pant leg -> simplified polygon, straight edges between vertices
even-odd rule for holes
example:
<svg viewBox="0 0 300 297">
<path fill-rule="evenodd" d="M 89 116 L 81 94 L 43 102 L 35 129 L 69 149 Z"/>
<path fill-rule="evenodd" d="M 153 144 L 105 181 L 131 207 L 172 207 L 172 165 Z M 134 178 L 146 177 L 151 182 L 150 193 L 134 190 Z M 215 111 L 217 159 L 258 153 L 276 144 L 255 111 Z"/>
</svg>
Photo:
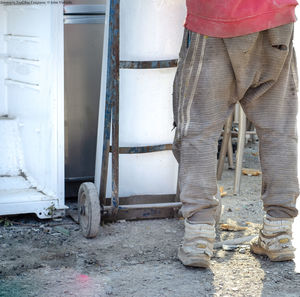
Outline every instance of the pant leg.
<svg viewBox="0 0 300 297">
<path fill-rule="evenodd" d="M 174 142 L 174 154 L 179 163 L 179 185 L 180 197 L 183 204 L 181 211 L 185 218 L 196 216 L 197 222 L 214 224 L 216 212 L 219 201 L 216 197 L 217 193 L 216 171 L 217 161 L 217 143 L 223 125 L 233 108 L 236 91 L 233 72 L 223 39 L 208 37 L 190 32 L 190 43 L 184 39 L 180 55 L 179 65 L 174 84 L 174 119 L 176 127 L 176 134 Z"/>
<path fill-rule="evenodd" d="M 293 25 L 287 25 L 262 32 L 262 42 L 259 49 L 261 56 L 260 66 L 256 71 L 258 79 L 254 83 L 248 90 L 241 102 L 247 116 L 255 125 L 260 142 L 260 158 L 263 176 L 262 187 L 262 197 L 265 211 L 273 217 L 282 218 L 297 217 L 296 200 L 299 193 L 299 188 L 297 176 L 297 134 L 296 130 L 297 102 L 297 86 L 296 61 L 295 54 L 292 43 Z"/>
</svg>

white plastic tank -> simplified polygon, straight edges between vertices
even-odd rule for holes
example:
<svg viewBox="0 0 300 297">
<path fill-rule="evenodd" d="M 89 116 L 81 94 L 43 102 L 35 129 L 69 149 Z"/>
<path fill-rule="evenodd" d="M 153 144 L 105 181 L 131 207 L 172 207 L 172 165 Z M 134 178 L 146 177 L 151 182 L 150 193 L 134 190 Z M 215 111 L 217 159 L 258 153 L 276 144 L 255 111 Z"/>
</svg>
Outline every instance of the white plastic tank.
<svg viewBox="0 0 300 297">
<path fill-rule="evenodd" d="M 148 69 L 142 70 L 124 69 L 120 70 L 120 146 L 142 146 L 172 143 L 174 139 L 172 107 L 172 87 L 176 68 L 169 68 L 165 69 Z M 186 13 L 185 0 L 134 0 L 126 1 L 122 0 L 120 7 L 120 61 L 148 61 L 178 59 L 183 33 L 183 27 Z M 177 163 L 171 151 L 144 154 L 120 155 L 120 196 L 170 194 L 176 193 L 177 183 Z M 96 169 L 95 180 L 96 185 L 99 190 L 102 153 L 106 78 L 106 65 L 104 61 L 101 91 Z M 111 169 L 109 175 L 107 189 L 107 197 L 111 197 Z M 107 33 L 103 60 L 107 61 Z M 111 161 L 108 167 L 111 168 Z"/>
</svg>

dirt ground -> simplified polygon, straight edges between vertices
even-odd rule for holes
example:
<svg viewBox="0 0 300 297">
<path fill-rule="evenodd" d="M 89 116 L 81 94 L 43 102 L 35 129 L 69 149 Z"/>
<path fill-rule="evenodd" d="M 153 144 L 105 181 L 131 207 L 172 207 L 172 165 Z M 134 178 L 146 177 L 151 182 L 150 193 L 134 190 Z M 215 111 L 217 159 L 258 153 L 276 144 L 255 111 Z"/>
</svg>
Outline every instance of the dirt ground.
<svg viewBox="0 0 300 297">
<path fill-rule="evenodd" d="M 88 240 L 82 237 L 78 226 L 68 216 L 61 221 L 39 221 L 30 216 L 10 218 L 2 222 L 0 228 L 0 297 L 14 297 L 41 296 L 45 297 L 68 296 L 79 296 L 83 297 L 96 296 L 146 297 L 165 296 L 228 296 L 300 297 L 300 274 L 295 273 L 295 262 L 271 263 L 264 257 L 251 255 L 247 244 L 232 251 L 217 249 L 211 263 L 211 269 L 197 269 L 184 267 L 177 259 L 177 249 L 183 235 L 183 220 L 171 219 L 129 222 L 125 221 L 103 226 L 97 239 Z M 225 223 L 232 219 L 242 226 L 246 226 L 246 230 L 234 232 L 218 230 L 218 241 L 252 235 L 257 233 L 263 215 L 260 198 L 260 177 L 243 176 L 240 196 L 232 196 L 234 171 L 225 169 L 221 183 L 228 194 L 222 200 L 225 209 L 220 223 Z M 259 168 L 256 145 L 247 149 L 244 159 L 244 166 L 250 168 Z"/>
</svg>

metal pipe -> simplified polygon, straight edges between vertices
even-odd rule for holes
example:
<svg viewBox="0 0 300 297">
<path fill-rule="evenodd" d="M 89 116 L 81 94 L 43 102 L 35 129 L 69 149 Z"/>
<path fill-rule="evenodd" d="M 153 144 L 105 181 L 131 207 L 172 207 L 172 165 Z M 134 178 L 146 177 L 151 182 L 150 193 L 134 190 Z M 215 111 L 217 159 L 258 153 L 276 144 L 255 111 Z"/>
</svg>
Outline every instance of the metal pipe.
<svg viewBox="0 0 300 297">
<path fill-rule="evenodd" d="M 120 68 L 125 69 L 156 69 L 177 67 L 178 60 L 162 60 L 160 61 L 120 61 Z"/>
<path fill-rule="evenodd" d="M 183 205 L 182 204 L 181 202 L 173 202 L 171 203 L 164 203 L 148 204 L 144 204 L 126 205 L 120 205 L 119 208 L 121 210 L 140 209 L 145 209 L 150 208 L 154 209 L 169 208 L 179 208 Z"/>
<path fill-rule="evenodd" d="M 101 205 L 105 205 L 108 171 L 109 158 L 110 146 L 111 132 L 112 110 L 112 104 L 114 92 L 114 71 L 116 67 L 115 63 L 113 46 L 117 39 L 118 42 L 118 35 L 114 37 L 115 11 L 115 4 L 113 0 L 110 1 L 109 18 L 108 48 L 107 61 L 107 76 L 106 89 L 105 116 L 104 123 L 103 146 L 102 162 L 100 180 L 99 200 Z"/>
<path fill-rule="evenodd" d="M 99 195 L 100 205 L 104 205 L 105 204 L 106 194 L 107 183 L 108 167 L 109 160 L 110 144 L 111 122 L 111 97 L 109 88 L 109 84 L 107 82 L 106 93 L 105 114 L 104 124 L 103 143 L 103 147 L 102 162 L 101 166 L 100 185 Z M 107 77 L 109 82 L 110 74 L 110 68 L 108 64 L 108 72 Z M 110 53 L 110 50 L 107 51 Z M 108 63 L 109 65 L 109 60 Z"/>
<path fill-rule="evenodd" d="M 119 205 L 118 209 L 121 210 L 127 210 L 144 209 L 153 208 L 153 209 L 172 208 L 179 208 L 183 205 L 182 204 L 181 202 L 170 202 L 168 203 L 159 203 L 145 204 L 141 204 L 123 205 Z M 104 211 L 110 212 L 111 210 L 112 212 L 112 207 L 110 206 L 104 206 Z"/>
<path fill-rule="evenodd" d="M 238 122 L 239 117 L 239 105 L 237 102 L 234 107 L 234 119 L 233 121 L 236 125 L 239 121 Z"/>
<path fill-rule="evenodd" d="M 164 144 L 162 145 L 149 146 L 137 147 L 119 147 L 119 154 L 140 154 L 156 152 L 172 150 L 172 144 Z M 110 148 L 111 153 L 112 152 L 112 148 Z"/>
<path fill-rule="evenodd" d="M 75 4 L 67 5 L 67 3 L 64 7 L 64 14 L 77 15 L 84 15 L 91 14 L 95 15 L 100 14 L 105 14 L 106 10 L 106 5 L 102 4 L 91 5 L 87 4 Z"/>
<path fill-rule="evenodd" d="M 239 129 L 238 144 L 236 158 L 235 181 L 234 179 L 234 195 L 238 195 L 240 192 L 240 185 L 242 168 L 243 158 L 244 149 L 246 132 L 246 116 L 241 106 L 240 105 L 239 112 Z"/>
<path fill-rule="evenodd" d="M 105 22 L 105 16 L 103 15 L 64 15 L 64 24 L 104 24 Z"/>
<path fill-rule="evenodd" d="M 120 15 L 120 0 L 111 0 L 110 11 L 110 20 L 109 24 L 110 28 L 110 35 L 109 46 L 111 49 L 111 56 L 109 56 L 110 62 L 111 72 L 110 87 L 112 95 L 111 99 L 112 103 L 112 191 L 111 204 L 113 208 L 112 214 L 115 219 L 118 211 L 119 203 L 119 71 L 120 64 L 119 53 L 119 31 L 120 23 L 119 25 Z"/>
<path fill-rule="evenodd" d="M 94 176 L 87 176 L 83 177 L 71 177 L 65 178 L 65 182 L 94 182 Z"/>
<path fill-rule="evenodd" d="M 229 137 L 228 146 L 227 154 L 228 158 L 228 166 L 230 169 L 234 169 L 233 153 L 232 140 L 231 134 Z"/>
<path fill-rule="evenodd" d="M 225 159 L 228 148 L 228 144 L 231 132 L 232 123 L 233 119 L 233 115 L 231 112 L 231 114 L 226 121 L 224 129 L 223 138 L 223 139 L 219 156 L 219 159 L 217 169 L 217 180 L 221 180 L 224 166 Z"/>
</svg>

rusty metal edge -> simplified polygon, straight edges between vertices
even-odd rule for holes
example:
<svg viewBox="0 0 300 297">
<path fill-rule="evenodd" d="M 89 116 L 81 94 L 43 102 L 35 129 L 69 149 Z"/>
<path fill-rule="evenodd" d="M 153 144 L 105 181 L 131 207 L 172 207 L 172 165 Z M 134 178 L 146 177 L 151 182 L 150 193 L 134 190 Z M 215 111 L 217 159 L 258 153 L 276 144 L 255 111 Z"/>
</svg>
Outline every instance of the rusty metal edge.
<svg viewBox="0 0 300 297">
<path fill-rule="evenodd" d="M 135 147 L 119 147 L 119 154 L 140 154 L 156 152 L 172 150 L 172 144 L 164 144 L 162 145 L 149 146 Z M 112 152 L 112 147 L 110 147 L 110 152 Z"/>
<path fill-rule="evenodd" d="M 110 87 L 112 94 L 111 100 L 112 102 L 112 189 L 111 206 L 113 207 L 112 214 L 113 217 L 116 217 L 118 211 L 119 201 L 119 75 L 120 69 L 119 48 L 120 50 L 119 41 L 119 35 L 120 17 L 119 19 L 120 11 L 120 0 L 111 0 L 110 13 L 110 35 L 109 46 L 111 50 L 111 54 L 109 57 L 110 61 L 111 72 Z"/>
<path fill-rule="evenodd" d="M 177 59 L 172 59 L 174 60 L 170 60 L 150 61 L 120 61 L 120 68 L 123 69 L 153 69 L 170 68 L 177 67 L 178 61 Z"/>
</svg>

